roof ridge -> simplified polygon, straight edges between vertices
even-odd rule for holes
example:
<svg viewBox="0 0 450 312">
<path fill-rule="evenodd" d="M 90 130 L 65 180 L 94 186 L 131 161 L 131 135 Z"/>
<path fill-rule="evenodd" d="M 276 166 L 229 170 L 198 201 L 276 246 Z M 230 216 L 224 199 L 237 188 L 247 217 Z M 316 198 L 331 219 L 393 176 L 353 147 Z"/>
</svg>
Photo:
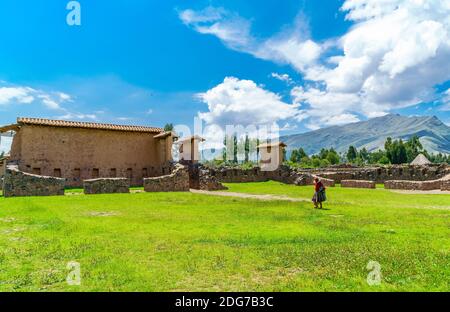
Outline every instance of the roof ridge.
<svg viewBox="0 0 450 312">
<path fill-rule="evenodd" d="M 162 132 L 163 128 L 138 125 L 121 125 L 109 123 L 88 122 L 78 121 L 58 120 L 42 118 L 18 117 L 16 122 L 19 124 L 40 125 L 44 126 L 67 127 L 81 128 L 100 129 L 108 130 L 125 131 L 147 132 L 158 133 Z"/>
</svg>

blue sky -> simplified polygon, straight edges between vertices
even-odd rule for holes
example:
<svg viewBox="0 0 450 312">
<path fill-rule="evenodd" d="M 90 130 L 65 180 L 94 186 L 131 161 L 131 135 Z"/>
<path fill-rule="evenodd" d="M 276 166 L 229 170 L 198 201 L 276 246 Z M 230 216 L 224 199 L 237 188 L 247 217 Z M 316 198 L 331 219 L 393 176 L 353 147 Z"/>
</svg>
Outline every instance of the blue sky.
<svg viewBox="0 0 450 312">
<path fill-rule="evenodd" d="M 361 120 L 392 112 L 408 115 L 435 115 L 450 124 L 450 43 L 449 1 L 424 0 L 426 9 L 411 5 L 411 1 L 387 0 L 381 7 L 375 0 L 349 1 L 310 0 L 258 1 L 229 0 L 219 1 L 78 0 L 81 6 L 81 26 L 70 26 L 66 24 L 67 0 L 2 0 L 0 4 L 0 34 L 2 41 L 0 52 L 0 124 L 12 123 L 19 116 L 23 116 L 162 126 L 167 123 L 192 125 L 194 116 L 200 116 L 206 124 L 250 123 L 278 123 L 285 133 L 301 132 L 322 127 Z"/>
</svg>

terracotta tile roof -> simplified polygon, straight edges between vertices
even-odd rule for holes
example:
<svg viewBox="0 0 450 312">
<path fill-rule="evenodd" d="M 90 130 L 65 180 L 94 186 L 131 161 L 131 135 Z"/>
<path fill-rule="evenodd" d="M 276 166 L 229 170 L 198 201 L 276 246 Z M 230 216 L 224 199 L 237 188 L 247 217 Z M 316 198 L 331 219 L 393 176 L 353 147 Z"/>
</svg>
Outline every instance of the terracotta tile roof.
<svg viewBox="0 0 450 312">
<path fill-rule="evenodd" d="M 62 127 L 78 128 L 95 129 L 108 130 L 123 131 L 142 132 L 155 133 L 159 133 L 163 132 L 163 128 L 141 126 L 127 125 L 104 124 L 100 123 L 86 122 L 68 121 L 62 120 L 55 120 L 36 118 L 18 118 L 16 122 L 20 125 L 37 125 L 41 126 Z"/>
</svg>

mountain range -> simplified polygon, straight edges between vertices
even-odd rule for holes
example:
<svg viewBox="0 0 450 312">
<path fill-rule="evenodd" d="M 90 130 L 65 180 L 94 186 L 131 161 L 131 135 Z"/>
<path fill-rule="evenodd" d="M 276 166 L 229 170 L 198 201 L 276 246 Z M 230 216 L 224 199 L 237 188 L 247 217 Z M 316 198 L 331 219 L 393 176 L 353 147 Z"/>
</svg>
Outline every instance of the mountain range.
<svg viewBox="0 0 450 312">
<path fill-rule="evenodd" d="M 333 148 L 339 152 L 346 152 L 351 144 L 358 149 L 365 147 L 369 151 L 374 151 L 380 149 L 384 149 L 384 144 L 387 137 L 406 140 L 415 135 L 419 137 L 420 141 L 425 149 L 431 153 L 443 153 L 450 154 L 450 127 L 445 124 L 435 116 L 415 116 L 409 117 L 396 114 L 389 114 L 384 116 L 371 119 L 364 121 L 338 126 L 334 126 L 305 133 L 289 135 L 281 137 L 280 140 L 287 144 L 287 149 L 288 153 L 294 149 L 302 147 L 305 151 L 309 155 L 318 153 L 322 148 Z"/>
</svg>

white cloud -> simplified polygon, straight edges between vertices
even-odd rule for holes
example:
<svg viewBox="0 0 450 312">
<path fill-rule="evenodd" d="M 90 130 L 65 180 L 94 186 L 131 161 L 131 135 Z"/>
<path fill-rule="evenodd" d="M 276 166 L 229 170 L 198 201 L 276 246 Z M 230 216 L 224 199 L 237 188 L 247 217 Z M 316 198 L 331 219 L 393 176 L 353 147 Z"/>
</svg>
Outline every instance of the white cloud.
<svg viewBox="0 0 450 312">
<path fill-rule="evenodd" d="M 271 77 L 276 79 L 287 83 L 288 84 L 292 84 L 293 82 L 289 75 L 287 74 L 271 73 Z"/>
<path fill-rule="evenodd" d="M 450 87 L 449 89 L 443 93 L 442 104 L 443 102 L 443 104 L 440 109 L 444 111 L 450 111 Z"/>
<path fill-rule="evenodd" d="M 318 43 L 310 38 L 304 18 L 299 14 L 294 23 L 279 33 L 264 39 L 251 34 L 251 22 L 225 10 L 209 8 L 203 11 L 184 10 L 180 16 L 184 23 L 200 33 L 216 35 L 226 45 L 235 50 L 253 55 L 254 57 L 290 65 L 302 75 L 305 82 L 301 88 L 295 87 L 291 93 L 294 104 L 302 104 L 302 112 L 296 115 L 297 120 L 316 118 L 312 124 L 320 126 L 356 121 L 359 115 L 370 117 L 381 116 L 392 110 L 435 100 L 443 95 L 436 94 L 435 86 L 450 80 L 450 0 L 346 0 L 343 4 L 341 10 L 346 13 L 346 19 L 353 24 L 343 36 Z M 448 109 L 450 104 L 445 104 L 441 109 Z M 271 75 L 278 79 L 283 77 Z"/>
<path fill-rule="evenodd" d="M 219 38 L 224 44 L 233 49 L 242 50 L 248 52 L 254 49 L 250 32 L 251 23 L 247 20 L 242 18 L 236 14 L 229 12 L 222 8 L 208 7 L 200 11 L 196 11 L 188 9 L 180 12 L 179 17 L 184 24 L 191 27 L 199 33 L 213 35 Z"/>
<path fill-rule="evenodd" d="M 20 86 L 8 84 L 8 83 L 4 81 L 0 83 L 8 86 L 0 87 L 0 105 L 27 104 L 36 103 L 34 102 L 43 104 L 47 108 L 53 110 L 61 110 L 61 104 L 65 102 L 69 102 L 73 100 L 69 95 L 62 92 L 47 92 L 43 90 L 37 89 L 32 88 L 27 86 Z"/>
<path fill-rule="evenodd" d="M 74 119 L 83 120 L 92 120 L 94 121 L 98 119 L 96 114 L 87 114 L 72 112 L 67 112 L 66 114 L 55 117 L 58 119 L 69 120 L 76 120 Z"/>
<path fill-rule="evenodd" d="M 342 55 L 333 56 L 329 63 L 337 64 L 333 69 L 322 66 L 308 69 L 305 74 L 308 79 L 322 84 L 322 97 L 339 106 L 342 98 L 334 95 L 343 94 L 358 98 L 355 106 L 347 104 L 345 108 L 350 108 L 370 117 L 381 115 L 392 109 L 415 105 L 435 98 L 434 85 L 450 80 L 450 20 L 449 16 L 450 1 L 420 0 L 412 1 L 390 0 L 347 0 L 341 10 L 348 11 L 347 18 L 356 24 L 340 39 L 338 47 L 342 48 Z"/>
<path fill-rule="evenodd" d="M 32 89 L 27 87 L 1 87 L 0 90 L 0 105 L 6 105 L 12 103 L 10 102 L 15 102 L 23 104 L 28 104 L 34 101 L 33 93 L 36 91 Z"/>
<path fill-rule="evenodd" d="M 202 34 L 206 34 L 213 35 L 220 39 L 226 46 L 234 50 L 250 54 L 261 59 L 274 61 L 280 63 L 290 64 L 298 70 L 303 70 L 318 59 L 322 51 L 322 47 L 308 38 L 308 31 L 301 15 L 297 17 L 293 26 L 288 30 L 279 33 L 270 38 L 262 40 L 257 38 L 251 34 L 251 22 L 235 13 L 226 10 L 222 8 L 208 7 L 199 11 L 195 11 L 190 9 L 179 12 L 179 17 L 182 22 L 189 27 Z"/>
<path fill-rule="evenodd" d="M 222 126 L 229 125 L 265 125 L 274 123 L 280 120 L 288 119 L 294 117 L 298 114 L 298 105 L 292 104 L 288 104 L 282 101 L 280 96 L 264 89 L 251 80 L 242 80 L 232 77 L 226 77 L 222 83 L 204 93 L 198 95 L 201 100 L 208 105 L 209 112 L 203 113 L 198 113 L 200 118 L 210 124 L 217 124 Z"/>
</svg>

